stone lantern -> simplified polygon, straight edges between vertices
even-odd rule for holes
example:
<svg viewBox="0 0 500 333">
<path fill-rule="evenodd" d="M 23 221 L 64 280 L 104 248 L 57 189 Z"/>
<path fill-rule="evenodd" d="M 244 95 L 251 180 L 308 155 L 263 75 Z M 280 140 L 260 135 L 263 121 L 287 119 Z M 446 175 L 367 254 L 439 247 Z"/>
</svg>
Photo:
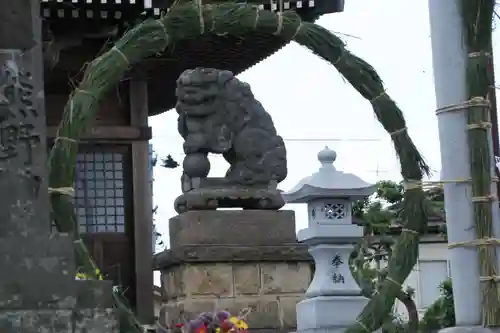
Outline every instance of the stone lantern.
<svg viewBox="0 0 500 333">
<path fill-rule="evenodd" d="M 367 183 L 355 175 L 336 170 L 332 163 L 336 160 L 336 153 L 326 146 L 318 155 L 321 166 L 317 172 L 310 176 L 303 179 L 292 190 L 282 195 L 287 203 L 306 203 L 308 207 L 308 227 L 298 232 L 297 237 L 299 241 L 309 246 L 309 251 L 315 262 L 315 271 L 313 279 L 305 295 L 306 299 L 297 304 L 297 331 L 339 332 L 346 327 L 355 323 L 356 318 L 368 301 L 365 297 L 361 296 L 361 291 L 350 271 L 348 262 L 355 243 L 363 236 L 363 227 L 353 224 L 351 211 L 353 202 L 364 199 L 375 191 L 375 185 Z"/>
</svg>

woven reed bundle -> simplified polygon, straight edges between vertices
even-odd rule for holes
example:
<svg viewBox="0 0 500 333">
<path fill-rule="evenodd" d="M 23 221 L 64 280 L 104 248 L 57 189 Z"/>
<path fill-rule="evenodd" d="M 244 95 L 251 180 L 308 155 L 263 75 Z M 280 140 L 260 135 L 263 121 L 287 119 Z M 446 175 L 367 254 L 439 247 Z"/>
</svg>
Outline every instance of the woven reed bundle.
<svg viewBox="0 0 500 333">
<path fill-rule="evenodd" d="M 494 13 L 495 0 L 461 0 L 461 13 L 464 31 L 464 40 L 468 55 L 466 78 L 468 101 L 459 106 L 467 113 L 467 121 L 472 191 L 472 198 L 474 213 L 474 224 L 477 240 L 470 242 L 465 242 L 454 244 L 448 244 L 450 248 L 460 246 L 472 246 L 477 248 L 479 259 L 479 269 L 481 285 L 482 323 L 485 327 L 500 327 L 500 295 L 498 282 L 500 278 L 497 269 L 497 262 L 496 247 L 500 245 L 500 240 L 494 239 L 493 228 L 492 203 L 495 199 L 491 192 L 491 185 L 495 180 L 491 174 L 491 167 L 493 163 L 491 153 L 492 149 L 490 144 L 491 134 L 489 91 L 494 82 L 490 49 L 492 41 L 492 21 Z"/>
</svg>

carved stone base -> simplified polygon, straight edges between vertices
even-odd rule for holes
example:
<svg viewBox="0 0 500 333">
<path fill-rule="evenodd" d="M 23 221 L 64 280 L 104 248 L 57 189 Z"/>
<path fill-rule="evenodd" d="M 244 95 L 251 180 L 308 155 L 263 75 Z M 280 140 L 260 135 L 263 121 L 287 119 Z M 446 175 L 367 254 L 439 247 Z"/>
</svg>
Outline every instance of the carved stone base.
<svg viewBox="0 0 500 333">
<path fill-rule="evenodd" d="M 266 245 L 275 246 L 285 244 L 296 244 L 294 211 L 284 210 L 276 211 L 262 210 L 220 210 L 216 211 L 190 211 L 171 218 L 169 222 L 169 228 L 170 248 L 175 249 L 184 246 L 232 245 L 253 246 Z"/>
<path fill-rule="evenodd" d="M 252 209 L 275 210 L 282 208 L 285 204 L 280 191 L 276 189 L 262 188 L 253 188 L 232 186 L 227 188 L 197 188 L 184 193 L 176 199 L 174 205 L 176 212 L 180 214 L 188 211 L 197 210 L 215 210 L 218 208 L 235 208 Z"/>
</svg>

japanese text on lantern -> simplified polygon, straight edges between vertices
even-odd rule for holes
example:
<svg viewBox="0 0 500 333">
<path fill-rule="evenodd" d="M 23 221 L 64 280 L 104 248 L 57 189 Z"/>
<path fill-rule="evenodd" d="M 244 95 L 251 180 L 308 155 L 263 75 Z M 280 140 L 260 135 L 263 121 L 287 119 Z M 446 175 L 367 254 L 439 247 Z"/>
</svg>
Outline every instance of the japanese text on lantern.
<svg viewBox="0 0 500 333">
<path fill-rule="evenodd" d="M 340 255 L 340 254 L 337 253 L 333 258 L 331 262 L 331 263 L 334 267 L 335 271 L 332 276 L 332 282 L 335 284 L 340 284 L 338 283 L 344 284 L 345 282 L 344 276 L 339 272 L 338 271 L 339 267 L 344 264 L 344 263 Z"/>
<path fill-rule="evenodd" d="M 33 164 L 33 146 L 40 142 L 40 136 L 35 133 L 35 127 L 33 123 L 38 116 L 37 111 L 33 104 L 33 90 L 32 77 L 29 72 L 25 72 L 19 69 L 15 61 L 11 60 L 7 60 L 0 69 L 0 162 L 20 157 L 22 157 L 24 165 L 29 165 Z"/>
</svg>

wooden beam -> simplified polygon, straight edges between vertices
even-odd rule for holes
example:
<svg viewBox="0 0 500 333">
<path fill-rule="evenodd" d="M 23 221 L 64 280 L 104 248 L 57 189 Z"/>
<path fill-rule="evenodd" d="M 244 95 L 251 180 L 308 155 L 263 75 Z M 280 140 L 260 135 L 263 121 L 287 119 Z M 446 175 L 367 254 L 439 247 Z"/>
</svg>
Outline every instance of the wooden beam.
<svg viewBox="0 0 500 333">
<path fill-rule="evenodd" d="M 144 324 L 154 324 L 153 276 L 152 262 L 153 256 L 152 246 L 153 225 L 152 185 L 150 182 L 148 170 L 149 166 L 149 150 L 148 141 L 132 142 L 133 183 L 134 215 L 134 238 L 136 289 L 136 311 L 139 321 Z M 147 126 L 148 122 L 148 112 L 147 81 L 135 79 L 130 81 L 130 102 L 131 122 L 132 126 Z"/>
<path fill-rule="evenodd" d="M 123 141 L 127 142 L 140 141 L 147 141 L 151 139 L 152 135 L 151 127 L 145 126 L 95 126 L 97 127 L 92 127 L 90 131 L 83 135 L 82 141 Z M 54 139 L 57 135 L 57 126 L 47 126 L 47 137 Z"/>
</svg>

